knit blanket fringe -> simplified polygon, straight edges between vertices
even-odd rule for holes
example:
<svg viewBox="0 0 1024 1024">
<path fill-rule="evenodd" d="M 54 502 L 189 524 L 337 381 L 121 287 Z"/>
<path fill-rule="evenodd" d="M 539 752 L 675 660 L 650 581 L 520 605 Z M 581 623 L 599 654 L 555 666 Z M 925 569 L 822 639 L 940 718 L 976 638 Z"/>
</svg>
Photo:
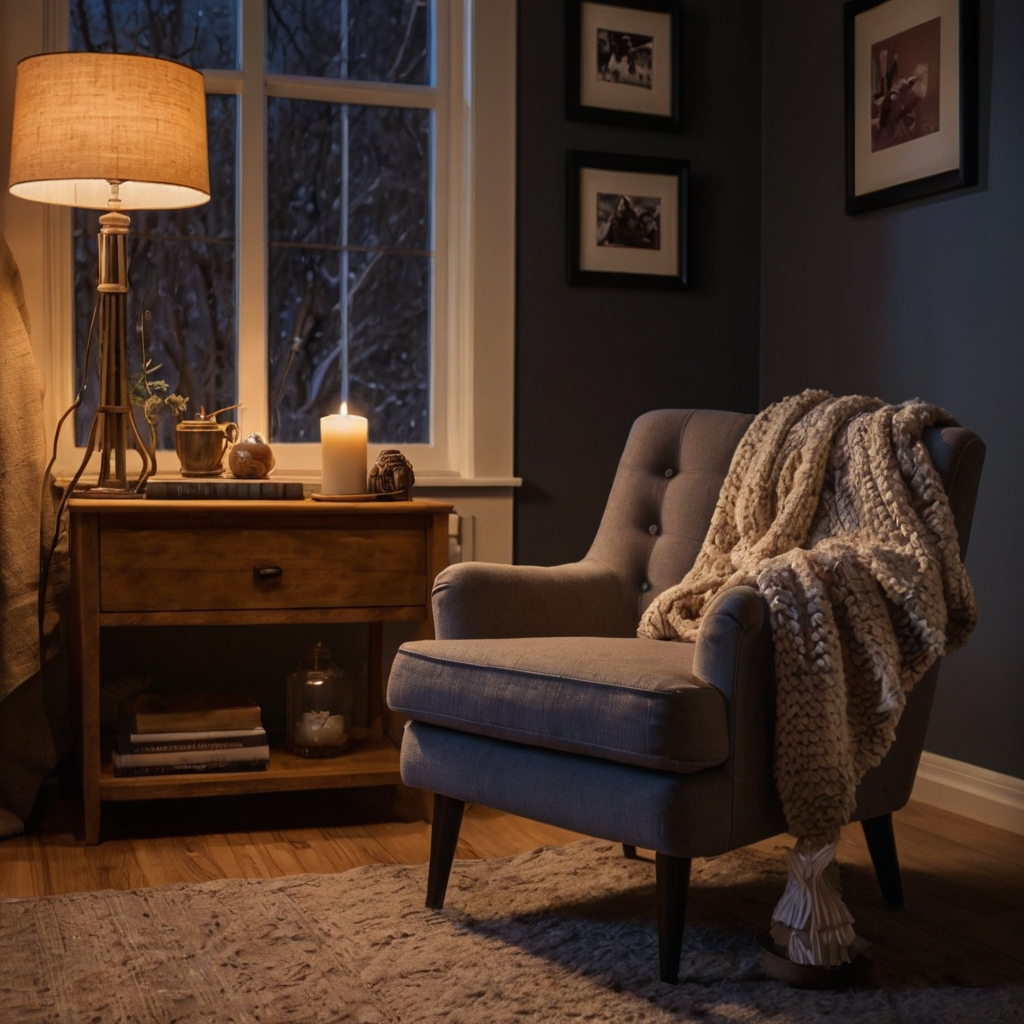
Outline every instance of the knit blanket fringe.
<svg viewBox="0 0 1024 1024">
<path fill-rule="evenodd" d="M 893 406 L 865 396 L 836 397 L 817 389 L 775 402 L 756 417 L 736 449 L 706 537 L 693 566 L 681 582 L 657 596 L 643 616 L 637 634 L 647 638 L 696 641 L 703 612 L 719 591 L 735 585 L 753 585 L 767 601 L 773 636 L 776 682 L 775 779 L 791 833 L 818 846 L 834 842 L 854 811 L 857 783 L 888 751 L 909 692 L 937 658 L 965 644 L 977 622 L 977 602 L 960 558 L 957 532 L 942 480 L 932 464 L 921 434 L 927 426 L 955 423 L 944 410 L 916 400 Z"/>
<path fill-rule="evenodd" d="M 788 959 L 797 964 L 836 967 L 851 961 L 851 950 L 856 937 L 853 927 L 854 919 L 842 899 L 838 884 L 838 873 L 835 863 L 836 844 L 826 844 L 814 850 L 805 850 L 799 845 L 787 851 L 788 880 L 783 895 L 773 912 L 771 933 L 774 940 L 786 949 Z"/>
</svg>

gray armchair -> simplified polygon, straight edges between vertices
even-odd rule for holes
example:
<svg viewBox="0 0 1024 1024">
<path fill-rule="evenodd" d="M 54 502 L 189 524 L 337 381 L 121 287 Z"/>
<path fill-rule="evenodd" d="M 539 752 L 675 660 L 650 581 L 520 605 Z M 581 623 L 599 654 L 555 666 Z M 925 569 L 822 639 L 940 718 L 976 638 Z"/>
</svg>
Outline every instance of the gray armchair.
<svg viewBox="0 0 1024 1024">
<path fill-rule="evenodd" d="M 474 802 L 623 844 L 627 856 L 640 847 L 655 850 L 661 978 L 677 980 L 691 857 L 716 855 L 785 831 L 786 825 L 773 780 L 774 686 L 772 640 L 766 605 L 751 587 L 736 587 L 722 593 L 708 609 L 695 644 L 638 639 L 635 633 L 641 614 L 656 594 L 679 581 L 692 564 L 704 538 L 731 456 L 752 417 L 728 412 L 663 410 L 640 416 L 631 431 L 596 539 L 582 562 L 549 568 L 471 564 L 455 565 L 438 576 L 432 595 L 437 639 L 402 645 L 389 678 L 388 704 L 409 718 L 402 749 L 403 782 L 435 793 L 427 905 L 442 907 L 465 803 Z M 912 692 L 895 741 L 883 763 L 864 776 L 854 820 L 861 820 L 885 900 L 894 908 L 903 902 L 890 814 L 909 800 L 939 670 L 936 664 Z M 962 428 L 930 429 L 925 441 L 946 486 L 965 553 L 984 450 L 981 440 Z"/>
</svg>

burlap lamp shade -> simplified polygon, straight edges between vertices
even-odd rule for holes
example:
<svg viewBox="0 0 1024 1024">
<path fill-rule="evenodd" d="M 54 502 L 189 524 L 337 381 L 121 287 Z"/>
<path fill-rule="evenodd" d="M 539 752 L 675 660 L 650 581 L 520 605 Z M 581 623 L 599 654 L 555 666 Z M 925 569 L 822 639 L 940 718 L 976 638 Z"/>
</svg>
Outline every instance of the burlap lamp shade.
<svg viewBox="0 0 1024 1024">
<path fill-rule="evenodd" d="M 17 71 L 10 170 L 10 191 L 21 198 L 64 205 L 107 210 L 111 181 L 119 182 L 120 209 L 166 209 L 192 207 L 210 200 L 204 84 L 201 73 L 171 61 L 136 55 L 61 52 L 34 56 L 20 61 Z"/>
</svg>

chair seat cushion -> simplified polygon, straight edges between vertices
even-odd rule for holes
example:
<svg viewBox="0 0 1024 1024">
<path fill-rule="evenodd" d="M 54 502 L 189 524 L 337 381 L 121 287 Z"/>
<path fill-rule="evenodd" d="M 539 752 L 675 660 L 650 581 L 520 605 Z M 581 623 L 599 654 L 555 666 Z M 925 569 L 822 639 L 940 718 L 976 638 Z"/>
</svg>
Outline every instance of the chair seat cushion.
<svg viewBox="0 0 1024 1024">
<path fill-rule="evenodd" d="M 693 644 L 632 638 L 580 637 L 529 638 L 420 641 L 403 645 L 397 653 L 388 684 L 388 705 L 409 718 L 466 732 L 662 770 L 693 772 L 724 763 L 729 753 L 726 704 L 719 690 L 692 675 Z"/>
</svg>

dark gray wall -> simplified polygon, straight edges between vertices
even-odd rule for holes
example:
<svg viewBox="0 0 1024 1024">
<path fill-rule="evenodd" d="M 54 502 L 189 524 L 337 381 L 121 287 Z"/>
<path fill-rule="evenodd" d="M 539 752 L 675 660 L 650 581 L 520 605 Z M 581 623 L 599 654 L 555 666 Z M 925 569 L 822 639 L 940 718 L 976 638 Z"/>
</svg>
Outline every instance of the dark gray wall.
<svg viewBox="0 0 1024 1024">
<path fill-rule="evenodd" d="M 1024 462 L 1018 440 L 1024 361 L 1024 5 L 1020 0 L 987 0 L 983 4 L 982 53 L 982 184 L 975 190 L 850 218 L 843 213 L 844 184 L 842 0 L 789 0 L 764 4 L 763 241 L 761 393 L 763 404 L 812 385 L 840 393 L 869 393 L 894 401 L 918 396 L 941 405 L 985 439 L 988 451 L 967 564 L 982 608 L 981 624 L 968 647 L 945 661 L 926 747 L 934 752 L 1024 778 L 1024 692 L 1020 640 L 1024 609 L 1024 542 L 1021 538 Z"/>
<path fill-rule="evenodd" d="M 525 481 L 516 501 L 515 556 L 519 563 L 550 564 L 581 558 L 594 535 L 630 424 L 643 411 L 661 407 L 706 407 L 754 411 L 757 398 L 760 188 L 760 0 L 686 0 L 684 24 L 685 133 L 680 135 L 567 121 L 564 115 L 564 3 L 553 0 L 519 0 L 518 125 L 516 471 Z M 619 288 L 570 287 L 566 284 L 565 156 L 570 149 L 689 158 L 692 165 L 691 226 L 692 289 L 682 294 Z"/>
</svg>

